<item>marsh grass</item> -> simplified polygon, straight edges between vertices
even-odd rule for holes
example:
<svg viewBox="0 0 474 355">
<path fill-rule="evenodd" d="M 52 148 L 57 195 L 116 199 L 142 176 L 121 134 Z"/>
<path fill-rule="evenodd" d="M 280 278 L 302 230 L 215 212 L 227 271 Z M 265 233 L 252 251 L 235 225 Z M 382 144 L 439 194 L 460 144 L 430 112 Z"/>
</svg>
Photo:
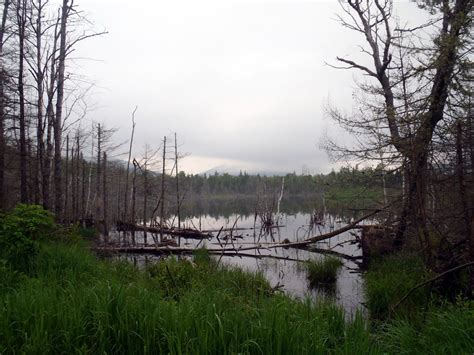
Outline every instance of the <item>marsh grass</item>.
<svg viewBox="0 0 474 355">
<path fill-rule="evenodd" d="M 343 349 L 347 334 L 358 334 L 365 331 L 364 322 L 346 324 L 343 311 L 333 304 L 296 301 L 282 295 L 274 295 L 269 284 L 261 274 L 250 274 L 239 269 L 221 266 L 201 253 L 194 261 L 170 259 L 150 265 L 143 271 L 126 262 L 108 262 L 96 260 L 82 245 L 49 244 L 42 245 L 35 275 L 15 284 L 0 289 L 0 353 L 141 353 L 219 353 L 321 353 L 327 350 Z M 365 351 L 369 343 L 360 343 L 353 339 Z"/>
<path fill-rule="evenodd" d="M 425 267 L 420 257 L 416 253 L 405 252 L 386 256 L 381 259 L 373 261 L 369 267 L 368 272 L 364 274 L 367 306 L 372 317 L 378 319 L 383 319 L 389 316 L 392 308 L 406 293 L 419 283 L 430 277 L 430 273 Z M 430 289 L 428 287 L 418 289 L 402 304 L 395 310 L 398 317 L 402 317 L 414 319 L 422 315 L 420 311 L 427 308 L 433 300 L 430 294 Z"/>
<path fill-rule="evenodd" d="M 307 273 L 307 277 L 310 283 L 310 286 L 313 287 L 324 285 L 329 286 L 334 285 L 337 279 L 337 275 L 340 269 L 343 265 L 343 263 L 340 259 L 333 257 L 329 256 L 329 257 L 326 256 L 321 259 L 308 261 L 306 267 Z"/>
<path fill-rule="evenodd" d="M 203 251 L 199 251 L 193 260 L 179 260 L 172 258 L 152 264 L 141 270 L 127 262 L 109 262 L 96 259 L 83 244 L 42 243 L 34 275 L 18 277 L 2 277 L 0 285 L 0 354 L 23 353 L 61 354 L 86 353 L 142 354 L 159 353 L 182 354 L 228 354 L 232 353 L 299 354 L 355 353 L 359 354 L 408 352 L 417 353 L 418 349 L 436 353 L 466 353 L 473 348 L 473 305 L 466 303 L 463 309 L 454 308 L 430 313 L 425 324 L 414 325 L 407 320 L 398 320 L 373 329 L 366 319 L 358 315 L 349 323 L 340 308 L 328 302 L 300 301 L 273 292 L 269 284 L 261 274 L 254 274 L 230 267 L 219 265 Z M 0 271 L 6 274 L 12 271 L 3 264 Z"/>
</svg>

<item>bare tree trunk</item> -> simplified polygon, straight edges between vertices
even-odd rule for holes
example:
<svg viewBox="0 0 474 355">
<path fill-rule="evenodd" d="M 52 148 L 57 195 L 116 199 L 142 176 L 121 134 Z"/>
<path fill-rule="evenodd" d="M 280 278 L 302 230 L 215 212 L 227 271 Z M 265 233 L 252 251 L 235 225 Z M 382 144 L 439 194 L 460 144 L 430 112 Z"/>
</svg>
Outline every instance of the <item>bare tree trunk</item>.
<svg viewBox="0 0 474 355">
<path fill-rule="evenodd" d="M 73 144 L 71 148 L 71 157 L 70 164 L 71 168 L 70 179 L 70 191 L 71 189 L 69 201 L 70 199 L 70 205 L 68 214 L 70 222 L 74 224 L 75 216 L 75 204 L 76 200 L 75 197 L 76 193 L 75 189 L 76 185 L 75 183 L 76 179 L 76 162 L 75 155 L 76 157 L 76 152 L 74 144 Z"/>
<path fill-rule="evenodd" d="M 469 253 L 466 253 L 466 260 L 470 261 L 474 260 L 473 239 L 473 229 L 472 210 L 470 213 L 469 207 L 464 170 L 463 147 L 463 132 L 461 120 L 458 120 L 457 125 L 456 145 L 457 167 L 457 172 L 459 187 L 459 193 L 461 201 L 465 226 L 465 232 Z M 470 278 L 469 283 L 470 293 L 473 294 L 474 280 L 474 271 L 469 271 Z"/>
<path fill-rule="evenodd" d="M 25 44 L 26 12 L 26 0 L 18 0 L 17 5 L 17 19 L 18 29 L 19 51 L 18 89 L 19 99 L 19 113 L 20 145 L 20 197 L 21 203 L 28 203 L 27 171 L 27 157 L 26 134 L 25 100 L 24 89 L 24 73 L 25 51 Z"/>
<path fill-rule="evenodd" d="M 44 168 L 42 173 L 43 193 L 43 206 L 46 210 L 51 208 L 50 194 L 51 188 L 51 165 L 53 153 L 52 132 L 54 124 L 54 109 L 53 105 L 54 95 L 54 90 L 56 78 L 56 60 L 55 55 L 57 48 L 58 36 L 57 30 L 59 23 L 57 20 L 55 28 L 55 35 L 53 43 L 53 49 L 52 51 L 53 55 L 51 59 L 49 84 L 47 94 L 48 98 L 48 102 L 46 110 L 47 124 L 46 151 L 44 162 Z"/>
<path fill-rule="evenodd" d="M 102 201 L 101 196 L 101 165 L 102 153 L 101 149 L 102 143 L 102 129 L 100 123 L 97 126 L 97 152 L 96 175 L 96 203 L 95 218 L 98 222 L 102 216 L 101 205 Z"/>
<path fill-rule="evenodd" d="M 71 149 L 71 175 L 70 182 L 71 186 L 70 203 L 70 217 L 71 223 L 74 223 L 76 218 L 75 204 L 76 202 L 76 181 L 77 177 L 76 172 L 76 156 L 77 152 L 75 147 L 75 143 L 73 143 L 73 145 Z"/>
<path fill-rule="evenodd" d="M 67 135 L 66 138 L 66 150 L 65 167 L 64 178 L 65 182 L 64 191 L 64 206 L 63 217 L 67 224 L 69 222 L 68 217 L 68 213 L 69 197 L 68 199 L 69 191 L 69 139 L 69 135 Z"/>
<path fill-rule="evenodd" d="M 82 166 L 81 197 L 81 214 L 80 219 L 81 217 L 82 222 L 84 222 L 86 215 L 86 184 L 87 178 L 86 174 L 87 170 L 87 164 L 84 158 L 82 152 L 80 156 L 82 162 Z"/>
<path fill-rule="evenodd" d="M 165 191 L 165 184 L 166 162 L 166 136 L 164 137 L 163 146 L 162 168 L 161 185 L 161 195 L 160 216 L 160 242 L 164 241 L 163 240 L 164 217 L 164 213 Z"/>
<path fill-rule="evenodd" d="M 175 132 L 175 165 L 176 173 L 176 195 L 177 211 L 178 229 L 182 228 L 181 227 L 180 206 L 180 201 L 179 180 L 179 176 L 178 159 L 179 159 L 178 155 L 177 138 L 177 134 Z"/>
<path fill-rule="evenodd" d="M 79 221 L 79 198 L 80 170 L 80 163 L 81 161 L 80 156 L 81 158 L 80 149 L 80 142 L 79 131 L 77 132 L 76 141 L 76 160 L 75 177 L 74 184 L 75 188 L 74 189 L 75 191 L 73 195 L 74 202 L 73 203 L 74 217 L 75 221 Z"/>
<path fill-rule="evenodd" d="M 143 224 L 145 228 L 144 231 L 144 244 L 147 245 L 147 233 L 146 229 L 147 225 L 147 211 L 148 191 L 148 173 L 147 169 L 148 161 L 148 155 L 146 154 L 145 158 L 143 174 L 144 178 L 144 194 L 143 215 Z"/>
<path fill-rule="evenodd" d="M 9 0 L 5 0 L 3 9 L 2 20 L 0 27 L 0 212 L 5 208 L 5 140 L 5 101 L 4 82 L 6 74 L 3 67 L 3 53 L 4 35 L 6 27 L 6 23 L 10 2 Z"/>
<path fill-rule="evenodd" d="M 137 108 L 136 106 L 132 114 L 132 127 L 131 138 L 129 148 L 127 166 L 126 176 L 125 193 L 124 207 L 123 218 L 121 218 L 125 221 L 127 221 L 128 215 L 128 196 L 129 180 L 129 176 L 130 164 L 133 142 L 135 127 L 135 121 L 134 119 Z"/>
<path fill-rule="evenodd" d="M 469 97 L 468 105 L 468 115 L 467 119 L 468 125 L 468 144 L 470 155 L 471 186 L 469 195 L 468 197 L 470 202 L 470 231 L 468 235 L 470 239 L 469 240 L 469 258 L 471 261 L 474 260 L 474 201 L 474 137 L 474 126 L 473 122 L 474 118 L 472 112 L 472 106 L 471 97 Z M 474 297 L 474 271 L 471 267 L 470 272 L 470 279 L 471 297 Z"/>
<path fill-rule="evenodd" d="M 131 217 L 130 221 L 135 225 L 136 207 L 136 180 L 138 164 L 136 160 L 134 158 L 133 163 L 134 168 L 133 172 L 132 187 L 132 200 L 131 213 Z M 135 230 L 132 230 L 132 242 L 134 246 L 136 243 L 135 234 Z"/>
<path fill-rule="evenodd" d="M 108 242 L 108 235 L 109 237 L 107 218 L 108 220 L 107 201 L 108 197 L 107 192 L 107 155 L 105 151 L 103 154 L 103 234 L 106 239 L 106 242 Z"/>
<path fill-rule="evenodd" d="M 85 209 L 85 216 L 88 216 L 90 212 L 89 208 L 91 203 L 90 200 L 91 195 L 92 179 L 92 164 L 90 161 L 89 165 L 89 169 L 87 181 L 87 195 Z M 94 139 L 92 134 L 91 145 L 91 157 L 93 157 L 94 153 Z M 92 125 L 92 132 L 93 130 L 94 129 Z"/>
<path fill-rule="evenodd" d="M 55 192 L 55 211 L 57 221 L 62 221 L 63 196 L 62 192 L 61 159 L 61 141 L 63 117 L 64 89 L 65 75 L 65 63 L 67 51 L 66 44 L 67 31 L 66 31 L 68 16 L 71 7 L 68 4 L 69 0 L 63 0 L 61 12 L 60 41 L 58 67 L 56 107 L 56 116 L 54 120 L 54 170 Z"/>
<path fill-rule="evenodd" d="M 42 62 L 42 37 L 43 33 L 42 28 L 43 5 L 42 0 L 38 0 L 38 4 L 36 5 L 37 13 L 35 33 L 36 37 L 36 73 L 37 105 L 37 159 L 36 163 L 37 171 L 34 177 L 35 184 L 35 203 L 39 204 L 40 196 L 42 191 L 40 179 L 43 175 L 44 165 L 44 154 L 45 150 L 44 141 L 44 128 L 45 130 L 43 119 L 44 114 L 43 110 L 44 102 L 44 72 Z"/>
</svg>

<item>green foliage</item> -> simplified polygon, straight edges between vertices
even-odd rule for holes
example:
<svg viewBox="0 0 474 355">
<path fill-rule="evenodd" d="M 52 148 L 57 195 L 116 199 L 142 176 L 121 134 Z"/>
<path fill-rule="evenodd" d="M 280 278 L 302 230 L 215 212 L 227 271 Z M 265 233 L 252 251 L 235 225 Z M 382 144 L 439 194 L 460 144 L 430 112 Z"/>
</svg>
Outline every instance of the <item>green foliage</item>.
<svg viewBox="0 0 474 355">
<path fill-rule="evenodd" d="M 5 260 L 0 259 L 0 294 L 3 290 L 14 287 L 23 279 L 23 275 L 20 273 L 10 268 Z"/>
<path fill-rule="evenodd" d="M 411 322 L 406 319 L 400 319 L 387 323 L 379 334 L 379 343 L 382 344 L 387 353 L 399 354 L 403 353 L 438 354 L 472 354 L 472 349 L 474 349 L 474 302 L 472 301 L 459 301 L 456 305 L 450 304 L 443 309 L 438 309 L 430 311 L 426 314 L 425 319 L 421 324 Z"/>
<path fill-rule="evenodd" d="M 109 262 L 97 260 L 83 245 L 57 243 L 43 243 L 39 251 L 35 274 L 9 286 L 14 288 L 14 293 L 0 287 L 0 353 L 99 353 L 136 354 L 165 353 L 178 354 L 189 353 L 198 354 L 263 353 L 267 354 L 310 353 L 315 354 L 338 353 L 374 354 L 385 353 L 469 353 L 473 347 L 473 302 L 432 312 L 424 324 L 415 325 L 406 320 L 390 322 L 371 330 L 366 320 L 357 314 L 351 322 L 347 320 L 342 310 L 333 304 L 294 300 L 284 295 L 273 294 L 267 281 L 259 274 L 253 274 L 221 265 L 203 251 L 199 251 L 192 262 L 188 260 L 166 259 L 141 271 L 126 261 Z M 0 276 L 8 269 L 5 264 L 0 264 Z"/>
<path fill-rule="evenodd" d="M 98 236 L 98 231 L 94 228 L 86 228 L 77 223 L 66 226 L 62 226 L 56 229 L 57 240 L 64 242 L 73 244 L 77 244 L 85 241 L 90 240 Z"/>
<path fill-rule="evenodd" d="M 383 171 L 381 167 L 366 167 L 361 169 L 357 168 L 342 167 L 339 171 L 333 171 L 328 174 L 319 174 L 315 175 L 305 174 L 298 175 L 294 173 L 284 175 L 285 181 L 285 192 L 291 195 L 299 195 L 318 194 L 330 190 L 335 191 L 355 188 L 359 188 L 376 191 L 380 191 L 383 185 L 382 175 L 383 176 L 387 187 L 392 188 L 399 189 L 401 185 L 401 176 L 399 172 L 395 172 Z M 250 175 L 244 172 L 237 175 L 231 175 L 227 173 L 218 174 L 217 172 L 209 175 L 181 175 L 180 180 L 184 186 L 188 186 L 195 195 L 254 195 L 257 191 L 269 193 L 271 195 L 280 192 L 283 176 Z"/>
<path fill-rule="evenodd" d="M 38 241 L 46 239 L 54 231 L 55 225 L 52 215 L 39 206 L 20 204 L 9 213 L 0 217 L 0 258 L 4 259 L 11 269 L 23 272 L 30 272 L 38 253 L 39 246 Z"/>
<path fill-rule="evenodd" d="M 343 265 L 343 262 L 339 259 L 334 257 L 328 256 L 330 257 L 324 257 L 321 259 L 307 262 L 307 277 L 312 288 L 321 284 L 330 284 L 334 283 L 337 279 L 337 274 L 340 269 Z"/>
<path fill-rule="evenodd" d="M 98 230 L 94 227 L 86 227 L 78 226 L 78 234 L 84 239 L 89 240 L 94 238 L 98 236 L 99 234 Z"/>
<path fill-rule="evenodd" d="M 14 226 L 16 230 L 22 233 L 27 238 L 33 240 L 43 240 L 50 239 L 56 227 L 54 220 L 54 216 L 49 212 L 45 210 L 42 206 L 36 205 L 19 204 L 10 212 L 4 217 L 4 221 Z"/>
<path fill-rule="evenodd" d="M 430 276 L 424 265 L 422 260 L 417 254 L 404 252 L 393 255 L 386 256 L 371 263 L 368 271 L 365 275 L 367 306 L 371 315 L 375 318 L 384 318 L 388 316 L 393 306 L 409 291 L 419 283 Z M 404 317 L 417 317 L 422 309 L 427 306 L 430 298 L 429 288 L 420 288 L 413 293 L 404 303 L 397 308 L 397 315 Z"/>
<path fill-rule="evenodd" d="M 181 261 L 178 261 L 174 258 L 156 263 L 147 266 L 148 273 L 164 296 L 165 297 L 177 300 L 191 285 L 193 277 L 193 266 L 190 261 L 185 260 Z"/>
</svg>

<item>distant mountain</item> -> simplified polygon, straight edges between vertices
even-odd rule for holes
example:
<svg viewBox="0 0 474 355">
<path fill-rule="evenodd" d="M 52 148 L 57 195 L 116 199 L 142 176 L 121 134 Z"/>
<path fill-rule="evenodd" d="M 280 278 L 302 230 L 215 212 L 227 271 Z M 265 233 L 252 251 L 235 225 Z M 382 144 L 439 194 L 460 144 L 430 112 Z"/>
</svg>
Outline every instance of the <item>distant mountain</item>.
<svg viewBox="0 0 474 355">
<path fill-rule="evenodd" d="M 216 171 L 220 175 L 227 173 L 227 174 L 236 176 L 240 174 L 245 172 L 249 175 L 256 175 L 258 174 L 262 176 L 284 176 L 288 174 L 288 172 L 276 171 L 267 170 L 261 169 L 257 169 L 253 168 L 247 169 L 235 166 L 221 165 L 200 173 L 199 175 L 203 175 L 206 174 L 207 176 L 216 174 Z"/>
</svg>

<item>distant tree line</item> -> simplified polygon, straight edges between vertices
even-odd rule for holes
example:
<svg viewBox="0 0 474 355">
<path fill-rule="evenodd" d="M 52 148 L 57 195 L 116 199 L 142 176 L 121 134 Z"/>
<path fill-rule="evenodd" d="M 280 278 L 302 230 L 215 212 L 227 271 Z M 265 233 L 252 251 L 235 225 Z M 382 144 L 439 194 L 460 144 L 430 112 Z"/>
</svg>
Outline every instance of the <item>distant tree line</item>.
<svg viewBox="0 0 474 355">
<path fill-rule="evenodd" d="M 384 171 L 379 167 L 366 167 L 361 169 L 355 168 L 344 167 L 337 171 L 334 170 L 327 174 L 307 175 L 298 175 L 294 173 L 281 176 L 250 175 L 245 172 L 236 175 L 215 173 L 210 175 L 183 175 L 182 180 L 193 194 L 202 196 L 211 195 L 231 195 L 235 194 L 256 195 L 267 195 L 279 193 L 283 185 L 284 194 L 297 195 L 320 194 L 331 189 L 345 189 L 353 187 L 383 188 L 385 178 L 385 185 L 390 188 L 400 188 L 402 181 L 401 175 L 398 171 L 390 172 Z"/>
</svg>

